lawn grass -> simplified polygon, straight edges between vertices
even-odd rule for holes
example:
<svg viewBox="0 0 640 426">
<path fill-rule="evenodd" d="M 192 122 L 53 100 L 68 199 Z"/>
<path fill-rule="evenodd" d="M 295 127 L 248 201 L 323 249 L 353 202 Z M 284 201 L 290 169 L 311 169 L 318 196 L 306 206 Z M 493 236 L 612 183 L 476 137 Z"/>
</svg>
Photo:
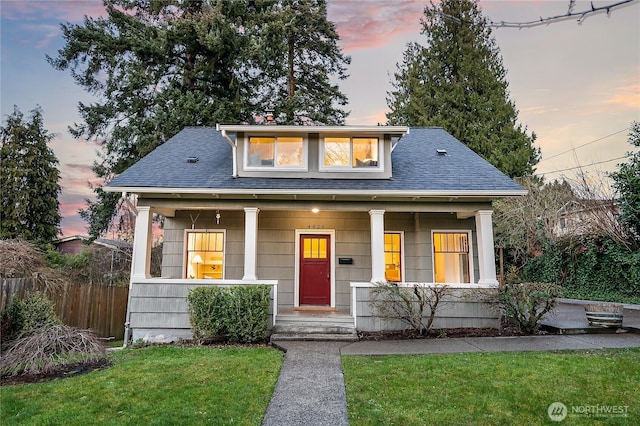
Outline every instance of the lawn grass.
<svg viewBox="0 0 640 426">
<path fill-rule="evenodd" d="M 342 358 L 350 422 L 352 426 L 367 425 L 493 425 L 517 424 L 525 425 L 554 424 L 547 415 L 549 404 L 560 401 L 568 407 L 569 416 L 563 424 L 593 424 L 597 419 L 607 424 L 636 425 L 640 416 L 640 349 L 609 349 L 595 351 L 443 354 L 412 356 L 346 356 Z M 588 417 L 571 413 L 573 407 L 596 406 L 626 406 L 627 417 Z"/>
<path fill-rule="evenodd" d="M 3 387 L 0 391 L 2 424 L 49 425 L 173 425 L 177 424 L 238 425 L 259 425 L 266 411 L 282 365 L 283 354 L 275 349 L 231 347 L 225 348 L 184 348 L 168 346 L 156 346 L 139 349 L 118 351 L 112 354 L 115 363 L 113 367 L 77 377 L 36 384 Z"/>
</svg>

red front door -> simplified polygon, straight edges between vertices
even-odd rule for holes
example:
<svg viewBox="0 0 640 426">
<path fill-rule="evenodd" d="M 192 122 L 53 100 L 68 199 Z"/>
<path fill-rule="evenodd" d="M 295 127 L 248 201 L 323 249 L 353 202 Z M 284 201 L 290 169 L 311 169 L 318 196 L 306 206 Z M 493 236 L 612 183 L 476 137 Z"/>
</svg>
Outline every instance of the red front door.
<svg viewBox="0 0 640 426">
<path fill-rule="evenodd" d="M 331 290 L 330 243 L 330 235 L 300 235 L 300 296 L 299 305 L 330 305 L 331 301 L 330 290 Z"/>
</svg>

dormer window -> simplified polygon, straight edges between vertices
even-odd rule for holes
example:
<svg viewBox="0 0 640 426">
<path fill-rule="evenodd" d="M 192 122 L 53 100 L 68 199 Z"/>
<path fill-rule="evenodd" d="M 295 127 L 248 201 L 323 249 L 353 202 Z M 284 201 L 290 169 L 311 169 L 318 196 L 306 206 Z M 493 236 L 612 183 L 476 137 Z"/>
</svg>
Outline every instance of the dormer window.
<svg viewBox="0 0 640 426">
<path fill-rule="evenodd" d="M 251 136 L 248 140 L 248 146 L 246 164 L 248 168 L 289 168 L 300 169 L 305 167 L 304 138 L 299 136 Z"/>
<path fill-rule="evenodd" d="M 379 139 L 368 137 L 343 137 L 327 136 L 323 138 L 322 150 L 323 148 L 321 168 L 327 169 L 332 168 L 379 168 Z"/>
</svg>

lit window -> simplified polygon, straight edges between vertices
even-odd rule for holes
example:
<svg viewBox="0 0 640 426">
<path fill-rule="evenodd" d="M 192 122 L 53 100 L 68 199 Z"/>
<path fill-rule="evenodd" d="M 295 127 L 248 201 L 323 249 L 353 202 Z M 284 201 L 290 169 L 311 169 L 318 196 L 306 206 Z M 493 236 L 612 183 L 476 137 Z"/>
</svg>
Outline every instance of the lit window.
<svg viewBox="0 0 640 426">
<path fill-rule="evenodd" d="M 250 167 L 292 167 L 299 168 L 303 166 L 303 137 L 286 137 L 282 136 L 276 137 L 249 137 L 249 146 L 247 156 L 247 165 Z"/>
<path fill-rule="evenodd" d="M 324 237 L 315 238 L 313 237 L 304 238 L 303 257 L 305 259 L 327 259 L 327 239 Z"/>
<path fill-rule="evenodd" d="M 186 278 L 193 279 L 222 279 L 224 268 L 224 231 L 200 232 L 187 232 L 186 271 Z"/>
<path fill-rule="evenodd" d="M 385 241 L 384 245 L 385 267 L 385 279 L 389 282 L 402 282 L 401 265 L 402 254 L 401 241 L 401 234 L 396 232 L 388 232 L 384 234 Z"/>
<path fill-rule="evenodd" d="M 434 263 L 434 279 L 436 283 L 470 283 L 469 234 L 466 232 L 433 232 L 433 239 Z"/>
<path fill-rule="evenodd" d="M 378 167 L 379 156 L 378 151 L 378 138 L 344 137 L 325 137 L 323 147 L 324 147 L 323 162 L 323 166 L 328 167 L 358 168 L 365 167 Z"/>
</svg>

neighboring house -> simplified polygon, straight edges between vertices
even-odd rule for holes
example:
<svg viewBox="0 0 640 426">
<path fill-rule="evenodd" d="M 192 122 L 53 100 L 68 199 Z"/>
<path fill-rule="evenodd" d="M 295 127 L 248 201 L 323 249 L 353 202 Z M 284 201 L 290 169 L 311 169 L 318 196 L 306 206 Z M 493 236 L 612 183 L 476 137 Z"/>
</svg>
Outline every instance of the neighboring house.
<svg viewBox="0 0 640 426">
<path fill-rule="evenodd" d="M 63 254 L 77 255 L 84 252 L 91 252 L 91 257 L 90 264 L 83 270 L 85 279 L 95 284 L 106 285 L 111 285 L 120 283 L 128 279 L 131 268 L 131 261 L 133 245 L 126 241 L 102 238 L 91 241 L 89 237 L 76 235 L 59 239 L 52 242 L 53 246 Z"/>
<path fill-rule="evenodd" d="M 557 218 L 553 226 L 553 234 L 557 237 L 572 237 L 584 235 L 599 235 L 604 230 L 610 229 L 614 230 L 619 228 L 618 218 L 620 215 L 620 210 L 613 200 L 591 200 L 583 199 L 568 202 L 559 209 L 556 216 Z"/>
<path fill-rule="evenodd" d="M 442 310 L 434 327 L 485 327 L 498 325 L 497 314 L 472 295 L 476 289 L 497 289 L 492 224 L 492 200 L 499 197 L 523 195 L 526 191 L 441 128 L 412 128 L 396 126 L 290 126 L 220 125 L 215 128 L 186 128 L 108 183 L 104 190 L 138 196 L 128 321 L 134 340 L 140 338 L 167 340 L 191 336 L 186 297 L 188 290 L 199 286 L 268 284 L 273 286 L 273 324 L 325 310 L 342 317 L 362 331 L 394 327 L 373 317 L 368 304 L 370 288 L 377 282 L 447 284 L 456 290 L 460 301 Z M 149 277 L 152 214 L 164 215 L 164 247 L 161 279 Z"/>
<path fill-rule="evenodd" d="M 132 249 L 132 244 L 121 240 L 106 239 L 102 238 L 90 241 L 89 237 L 85 236 L 76 235 L 74 236 L 66 237 L 55 240 L 52 243 L 55 248 L 62 253 L 76 255 L 84 251 L 92 249 L 103 248 L 118 253 L 126 252 L 130 253 Z"/>
</svg>

